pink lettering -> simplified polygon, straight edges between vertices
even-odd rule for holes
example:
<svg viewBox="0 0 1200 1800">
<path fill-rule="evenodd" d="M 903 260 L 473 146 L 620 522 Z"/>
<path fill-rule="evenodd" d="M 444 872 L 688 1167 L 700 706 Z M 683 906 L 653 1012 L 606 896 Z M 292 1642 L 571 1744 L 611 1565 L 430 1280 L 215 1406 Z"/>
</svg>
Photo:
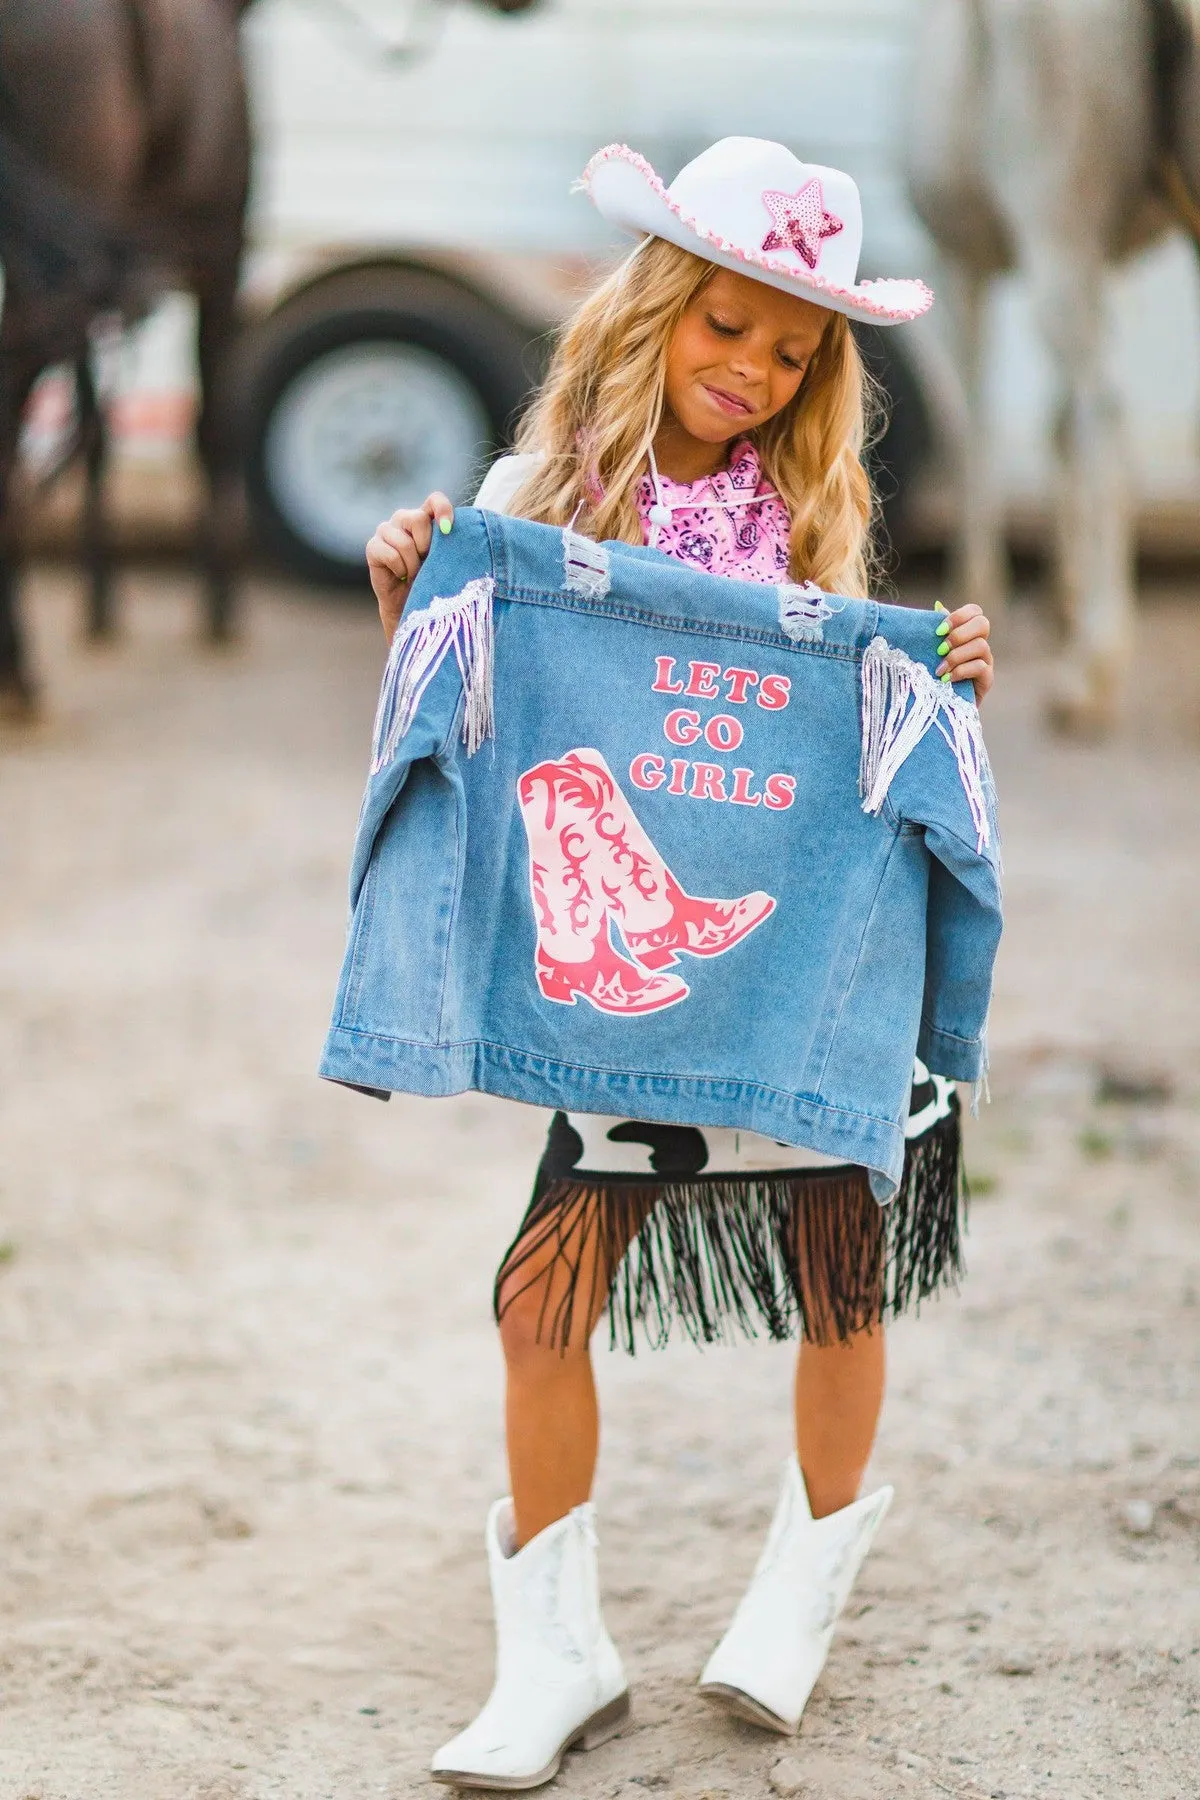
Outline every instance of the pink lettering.
<svg viewBox="0 0 1200 1800">
<path fill-rule="evenodd" d="M 672 771 L 670 783 L 666 791 L 673 795 L 682 795 L 686 793 L 686 780 L 690 765 L 686 759 L 673 759 L 671 766 Z"/>
<path fill-rule="evenodd" d="M 692 798 L 723 801 L 727 798 L 724 789 L 724 772 L 720 766 L 697 761 L 693 766 L 693 780 L 690 792 Z"/>
<path fill-rule="evenodd" d="M 789 678 L 776 675 L 769 675 L 762 679 L 757 696 L 757 704 L 767 710 L 778 710 L 786 707 L 789 703 L 791 682 Z"/>
<path fill-rule="evenodd" d="M 734 750 L 742 743 L 744 735 L 743 728 L 737 719 L 727 714 L 719 714 L 713 716 L 706 724 L 704 732 L 705 739 L 712 749 L 726 752 Z"/>
<path fill-rule="evenodd" d="M 642 753 L 634 758 L 630 766 L 630 779 L 638 788 L 648 791 L 652 791 L 660 787 L 666 779 L 664 758 L 652 753 Z"/>
<path fill-rule="evenodd" d="M 651 688 L 655 692 L 677 694 L 683 692 L 683 681 L 672 681 L 675 659 L 668 656 L 661 656 L 656 659 L 656 678 Z"/>
<path fill-rule="evenodd" d="M 726 669 L 722 678 L 730 684 L 727 694 L 727 703 L 736 704 L 745 704 L 747 700 L 748 688 L 758 683 L 759 677 L 755 671 L 734 666 Z"/>
<path fill-rule="evenodd" d="M 720 674 L 720 665 L 706 662 L 690 662 L 689 667 L 689 679 L 685 691 L 688 697 L 699 697 L 708 699 L 719 698 L 720 692 L 716 679 Z"/>
<path fill-rule="evenodd" d="M 733 771 L 734 782 L 733 789 L 729 797 L 731 802 L 758 807 L 763 797 L 759 794 L 751 794 L 750 785 L 754 778 L 752 770 L 744 767 L 735 767 Z"/>
<path fill-rule="evenodd" d="M 664 722 L 664 733 L 670 743 L 682 746 L 694 744 L 701 735 L 700 717 L 697 712 L 687 709 L 675 709 L 669 714 Z"/>
<path fill-rule="evenodd" d="M 792 806 L 795 798 L 796 780 L 792 776 L 781 774 L 773 774 L 767 778 L 765 785 L 764 802 L 768 808 L 776 810 L 786 810 Z"/>
</svg>

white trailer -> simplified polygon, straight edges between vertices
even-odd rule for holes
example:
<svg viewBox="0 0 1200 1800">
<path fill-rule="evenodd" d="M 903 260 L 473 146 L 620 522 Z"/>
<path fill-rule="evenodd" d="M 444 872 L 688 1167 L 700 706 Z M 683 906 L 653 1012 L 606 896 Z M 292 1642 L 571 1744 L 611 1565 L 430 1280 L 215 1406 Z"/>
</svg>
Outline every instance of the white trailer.
<svg viewBox="0 0 1200 1800">
<path fill-rule="evenodd" d="M 666 177 L 713 138 L 735 132 L 782 139 L 805 159 L 847 167 L 861 186 L 867 223 L 863 273 L 923 274 L 938 284 L 932 251 L 907 203 L 899 170 L 914 8 L 917 0 L 551 0 L 512 18 L 448 0 L 259 0 L 245 25 L 258 140 L 247 295 L 255 317 L 245 387 L 250 495 L 262 534 L 296 569 L 320 579 L 361 578 L 363 542 L 380 516 L 436 485 L 465 496 L 483 459 L 502 441 L 538 367 L 547 333 L 594 271 L 621 248 L 585 199 L 569 190 L 593 149 L 617 139 L 640 149 Z M 1132 474 L 1145 521 L 1200 522 L 1200 291 L 1188 246 L 1174 239 L 1150 252 L 1113 281 L 1114 352 L 1131 419 Z M 943 470 L 953 453 L 956 395 L 944 310 L 872 338 L 897 406 L 883 455 L 920 531 L 935 532 L 946 523 Z M 992 371 L 999 458 L 1012 516 L 1038 525 L 1053 397 L 1016 282 L 997 291 Z M 177 307 L 147 325 L 129 367 L 124 411 L 133 450 L 162 450 L 187 413 L 187 314 Z"/>
</svg>

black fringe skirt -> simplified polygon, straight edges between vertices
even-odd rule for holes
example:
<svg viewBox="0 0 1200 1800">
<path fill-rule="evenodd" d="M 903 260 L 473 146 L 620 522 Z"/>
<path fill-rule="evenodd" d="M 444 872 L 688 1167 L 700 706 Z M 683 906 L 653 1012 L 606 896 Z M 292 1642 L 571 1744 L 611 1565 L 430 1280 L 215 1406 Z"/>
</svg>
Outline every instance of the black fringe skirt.
<svg viewBox="0 0 1200 1800">
<path fill-rule="evenodd" d="M 950 1083 L 926 1077 L 923 1106 L 909 1115 L 922 1128 L 909 1136 L 902 1180 L 894 1199 L 883 1207 L 873 1198 L 865 1169 L 852 1165 L 703 1173 L 705 1138 L 693 1128 L 618 1124 L 608 1137 L 640 1137 L 648 1146 L 648 1174 L 614 1173 L 580 1167 L 584 1141 L 563 1112 L 555 1114 L 528 1211 L 496 1277 L 496 1320 L 519 1300 L 536 1309 L 537 1337 L 561 1349 L 587 1335 L 607 1310 L 612 1347 L 634 1352 L 640 1334 L 652 1348 L 665 1344 L 676 1326 L 696 1344 L 727 1342 L 739 1335 L 830 1344 L 894 1317 L 960 1279 L 967 1194 L 962 1162 L 960 1102 Z"/>
</svg>

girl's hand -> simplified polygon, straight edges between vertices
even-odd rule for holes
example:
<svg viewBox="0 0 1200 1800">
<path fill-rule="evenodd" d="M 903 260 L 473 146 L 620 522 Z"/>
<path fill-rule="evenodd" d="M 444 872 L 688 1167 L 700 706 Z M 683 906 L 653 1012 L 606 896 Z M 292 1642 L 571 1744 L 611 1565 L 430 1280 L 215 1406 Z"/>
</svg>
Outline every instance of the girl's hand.
<svg viewBox="0 0 1200 1800">
<path fill-rule="evenodd" d="M 443 493 L 431 493 L 419 510 L 397 510 L 390 519 L 380 524 L 366 546 L 366 556 L 372 587 L 377 600 L 382 625 L 390 643 L 401 617 L 410 589 L 430 548 L 435 521 L 442 533 L 449 532 L 453 518 L 453 505 Z"/>
<path fill-rule="evenodd" d="M 976 702 L 981 704 L 994 683 L 994 663 L 989 641 L 990 623 L 978 605 L 971 603 L 949 613 L 939 608 L 942 613 L 937 629 L 940 650 L 944 649 L 941 672 L 949 671 L 952 681 L 972 680 L 974 686 Z"/>
</svg>

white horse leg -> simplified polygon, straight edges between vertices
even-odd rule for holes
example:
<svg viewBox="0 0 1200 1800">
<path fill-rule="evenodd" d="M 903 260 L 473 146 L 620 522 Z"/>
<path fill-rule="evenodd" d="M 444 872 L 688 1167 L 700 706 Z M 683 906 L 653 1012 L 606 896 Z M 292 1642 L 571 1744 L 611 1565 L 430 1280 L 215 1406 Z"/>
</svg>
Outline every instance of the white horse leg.
<svg viewBox="0 0 1200 1800">
<path fill-rule="evenodd" d="M 974 601 L 992 614 L 1003 608 L 1008 583 L 990 425 L 984 406 L 985 335 L 990 277 L 1011 264 L 1012 245 L 991 187 L 992 158 L 984 138 L 989 112 L 991 30 L 979 0 L 922 0 L 916 10 L 901 155 L 912 204 L 945 256 L 944 275 L 937 285 L 946 299 L 959 381 L 951 437 L 954 459 L 952 482 L 956 512 L 948 575 L 954 605 Z"/>
<path fill-rule="evenodd" d="M 1041 333 L 1053 360 L 1061 387 L 1062 406 L 1055 438 L 1056 479 L 1054 539 L 1057 584 L 1066 632 L 1063 663 L 1051 701 L 1052 718 L 1062 729 L 1082 733 L 1104 732 L 1119 718 L 1132 643 L 1134 619 L 1134 540 L 1129 475 L 1119 399 L 1107 368 L 1103 269 L 1098 261 L 1073 254 L 1062 242 L 1027 246 L 1026 264 Z"/>
<path fill-rule="evenodd" d="M 1008 565 L 1005 551 L 999 489 L 993 453 L 994 432 L 987 414 L 985 389 L 988 277 L 958 261 L 949 265 L 949 296 L 956 336 L 964 402 L 961 424 L 956 487 L 957 533 L 952 549 L 949 604 L 953 608 L 973 601 L 994 618 L 1005 610 L 1008 590 Z"/>
<path fill-rule="evenodd" d="M 1038 327 L 1056 369 L 1063 401 L 1056 443 L 1055 549 L 1068 640 L 1054 708 L 1056 720 L 1071 730 L 1103 730 L 1117 715 L 1132 633 L 1133 594 L 1130 502 L 1118 402 L 1106 368 L 1104 269 L 1144 197 L 1152 140 L 1148 8 L 1123 0 L 987 0 L 993 105 L 989 139 L 993 182 L 1031 292 Z"/>
</svg>

